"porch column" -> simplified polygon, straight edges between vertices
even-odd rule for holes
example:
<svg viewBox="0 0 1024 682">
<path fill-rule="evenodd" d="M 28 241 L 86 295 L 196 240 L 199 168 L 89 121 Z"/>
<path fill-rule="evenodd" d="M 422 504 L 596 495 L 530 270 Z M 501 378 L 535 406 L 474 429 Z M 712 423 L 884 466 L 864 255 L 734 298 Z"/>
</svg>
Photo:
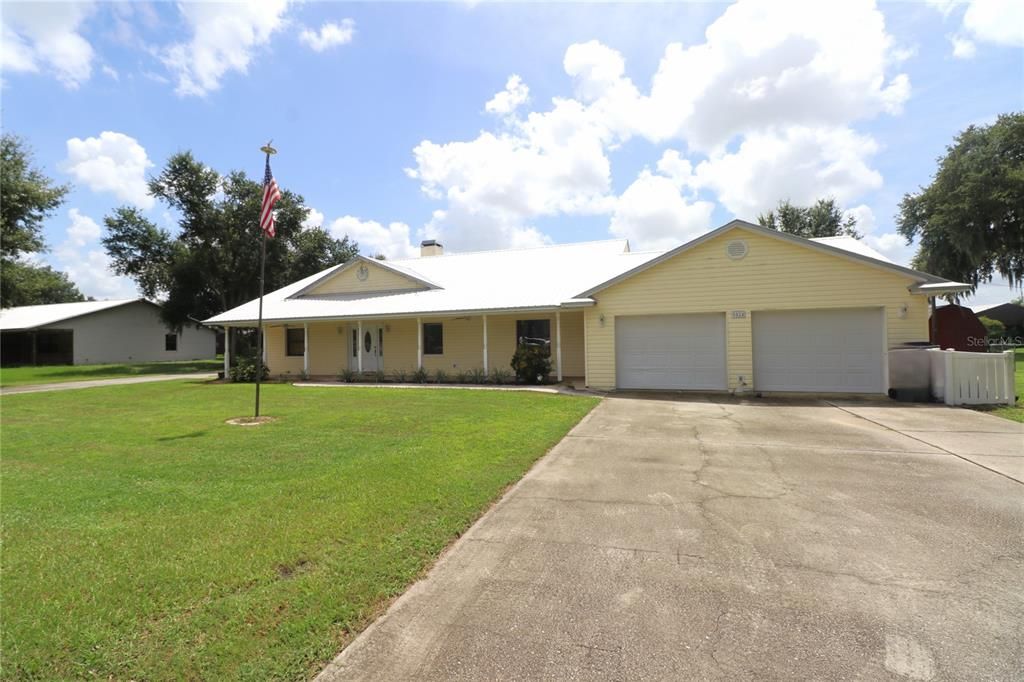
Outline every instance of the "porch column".
<svg viewBox="0 0 1024 682">
<path fill-rule="evenodd" d="M 309 334 L 308 323 L 304 323 L 304 342 L 303 365 L 303 370 L 308 379 L 310 365 L 309 364 Z"/>
<path fill-rule="evenodd" d="M 230 355 L 231 327 L 226 326 L 224 329 L 224 368 L 223 366 L 225 380 L 229 379 L 230 361 Z"/>
<path fill-rule="evenodd" d="M 267 343 L 268 326 L 264 325 L 262 332 L 262 359 L 264 364 L 267 364 L 268 358 L 268 341 Z"/>
<path fill-rule="evenodd" d="M 359 319 L 357 329 L 357 370 L 360 375 L 363 371 L 363 361 L 362 356 L 363 352 L 362 348 L 363 344 L 363 340 L 362 321 Z"/>
<path fill-rule="evenodd" d="M 488 372 L 488 340 L 487 315 L 482 315 L 483 325 L 483 370 L 486 375 Z"/>
<path fill-rule="evenodd" d="M 561 382 L 563 378 L 562 367 L 561 335 L 560 311 L 556 311 L 556 376 L 558 381 Z"/>
<path fill-rule="evenodd" d="M 417 369 L 422 368 L 423 364 L 422 330 L 422 322 L 420 317 L 416 318 L 417 328 Z"/>
</svg>

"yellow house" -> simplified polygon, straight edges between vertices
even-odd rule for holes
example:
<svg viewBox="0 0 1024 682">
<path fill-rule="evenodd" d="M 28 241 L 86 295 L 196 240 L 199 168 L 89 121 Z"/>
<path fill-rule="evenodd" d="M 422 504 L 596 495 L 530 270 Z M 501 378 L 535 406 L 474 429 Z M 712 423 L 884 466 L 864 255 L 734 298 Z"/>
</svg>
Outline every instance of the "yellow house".
<svg viewBox="0 0 1024 682">
<path fill-rule="evenodd" d="M 598 389 L 649 389 L 751 392 L 884 393 L 888 390 L 888 349 L 928 339 L 929 302 L 937 295 L 963 291 L 968 286 L 894 264 L 855 239 L 844 237 L 808 240 L 736 220 L 674 249 L 662 252 L 633 252 L 624 240 L 447 255 L 436 241 L 424 241 L 420 258 L 384 262 L 360 257 L 264 296 L 265 361 L 274 375 L 333 378 L 343 372 L 402 377 L 421 367 L 432 373 L 488 372 L 507 368 L 517 344 L 524 340 L 550 347 L 554 378 Z M 225 328 L 257 326 L 257 300 L 205 321 Z"/>
</svg>

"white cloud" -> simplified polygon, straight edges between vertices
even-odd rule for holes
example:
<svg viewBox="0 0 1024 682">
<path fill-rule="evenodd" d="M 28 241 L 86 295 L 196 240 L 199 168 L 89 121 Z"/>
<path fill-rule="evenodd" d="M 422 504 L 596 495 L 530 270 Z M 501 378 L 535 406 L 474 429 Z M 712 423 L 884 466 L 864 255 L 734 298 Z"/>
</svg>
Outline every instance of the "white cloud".
<svg viewBox="0 0 1024 682">
<path fill-rule="evenodd" d="M 867 235 L 873 233 L 877 227 L 877 219 L 872 209 L 864 204 L 863 204 L 844 210 L 844 218 L 853 217 L 856 222 L 856 229 L 861 233 Z"/>
<path fill-rule="evenodd" d="M 262 1 L 213 3 L 203 2 L 181 3 L 178 7 L 186 23 L 193 30 L 190 42 L 171 45 L 162 51 L 162 60 L 177 80 L 176 93 L 183 96 L 203 96 L 220 88 L 222 78 L 230 71 L 246 74 L 255 49 L 268 43 L 273 33 L 283 27 L 288 0 L 260 0 Z"/>
<path fill-rule="evenodd" d="M 785 198 L 805 203 L 830 194 L 845 204 L 881 186 L 881 176 L 869 163 L 878 146 L 872 137 L 854 130 L 854 122 L 883 114 L 898 115 L 910 94 L 909 77 L 892 71 L 912 52 L 887 34 L 883 16 L 871 0 L 836 3 L 806 2 L 767 3 L 739 0 L 707 28 L 704 42 L 687 47 L 677 43 L 668 45 L 645 93 L 629 78 L 623 55 L 598 41 L 574 44 L 566 50 L 562 66 L 572 81 L 572 97 L 554 97 L 548 110 L 501 118 L 500 132 L 485 131 L 470 141 L 434 142 L 426 139 L 414 149 L 415 166 L 407 170 L 428 197 L 445 203 L 423 229 L 427 237 L 439 237 L 457 248 L 486 248 L 549 240 L 535 225 L 538 217 L 609 214 L 613 234 L 630 234 L 639 244 L 668 244 L 707 224 L 711 204 L 696 194 L 712 192 L 731 212 L 748 219 Z M 685 152 L 670 150 L 658 161 L 657 172 L 643 172 L 620 198 L 612 195 L 610 153 L 638 136 L 654 144 L 678 143 Z M 495 113 L 514 112 L 521 82 L 512 77 L 505 90 L 484 106 Z"/>
<path fill-rule="evenodd" d="M 116 69 L 108 65 L 104 65 L 102 68 L 102 72 L 111 79 L 115 81 L 119 81 L 120 79 L 119 74 Z"/>
<path fill-rule="evenodd" d="M 709 230 L 711 226 L 711 216 L 714 206 L 710 201 L 689 201 L 680 194 L 679 185 L 671 178 L 644 170 L 618 199 L 609 229 L 614 236 L 629 238 L 632 247 L 640 249 L 668 249 L 690 240 Z"/>
<path fill-rule="evenodd" d="M 884 233 L 877 235 L 867 234 L 863 240 L 870 246 L 894 262 L 908 267 L 918 247 L 914 244 L 907 244 L 905 238 L 897 233 Z"/>
<path fill-rule="evenodd" d="M 522 80 L 520 76 L 513 74 L 507 79 L 505 89 L 495 94 L 493 98 L 484 105 L 487 112 L 503 115 L 508 115 L 529 100 L 529 88 Z"/>
<path fill-rule="evenodd" d="M 1024 4 L 1017 0 L 974 0 L 968 3 L 963 19 L 964 28 L 979 40 L 1005 46 L 1024 47 Z"/>
<path fill-rule="evenodd" d="M 410 240 L 410 228 L 406 223 L 393 222 L 386 226 L 376 221 L 365 221 L 353 216 L 347 215 L 333 221 L 328 228 L 333 237 L 340 239 L 347 235 L 352 240 L 357 242 L 363 254 L 372 256 L 381 253 L 392 259 L 416 257 L 420 251 Z"/>
<path fill-rule="evenodd" d="M 868 158 L 879 149 L 873 139 L 847 128 L 808 128 L 793 126 L 779 132 L 760 132 L 748 134 L 735 152 L 717 154 L 697 165 L 693 183 L 698 187 L 713 190 L 722 204 L 734 215 L 749 219 L 777 204 L 779 200 L 787 199 L 798 205 L 807 205 L 822 197 L 834 197 L 841 206 L 870 190 L 878 189 L 882 183 L 882 176 L 868 165 Z"/>
<path fill-rule="evenodd" d="M 92 219 L 75 208 L 71 208 L 68 213 L 70 223 L 65 232 L 65 239 L 54 250 L 57 268 L 65 272 L 84 294 L 98 299 L 111 298 L 129 298 L 138 296 L 138 291 L 133 281 L 128 278 L 116 275 L 110 268 L 110 259 L 97 242 L 101 235 L 101 227 Z"/>
<path fill-rule="evenodd" d="M 322 227 L 324 224 L 324 214 L 314 208 L 310 208 L 306 218 L 302 223 L 303 228 L 311 228 Z"/>
<path fill-rule="evenodd" d="M 75 208 L 69 209 L 69 217 L 71 220 L 71 225 L 66 229 L 67 239 L 67 243 L 77 247 L 84 247 L 88 242 L 93 242 L 99 239 L 101 235 L 101 229 L 97 223 L 89 217 L 82 214 Z"/>
<path fill-rule="evenodd" d="M 976 41 L 1009 47 L 1024 47 L 1024 4 L 1017 0 L 929 0 L 929 4 L 933 6 L 947 18 L 957 9 L 963 7 L 962 26 L 962 34 L 951 37 L 952 52 L 954 57 L 971 59 L 976 53 Z"/>
<path fill-rule="evenodd" d="M 974 57 L 976 53 L 976 46 L 972 40 L 955 35 L 950 37 L 950 41 L 952 46 L 952 53 L 954 57 L 964 59 L 970 59 Z"/>
<path fill-rule="evenodd" d="M 81 24 L 92 13 L 92 2 L 10 2 L 4 4 L 2 14 L 2 31 L 0 35 L 0 66 L 3 70 L 15 72 L 36 72 L 45 71 L 51 73 L 67 88 L 76 89 L 90 78 L 94 53 L 92 46 L 80 33 Z"/>
<path fill-rule="evenodd" d="M 331 22 L 325 23 L 317 30 L 305 28 L 301 31 L 299 38 L 302 43 L 317 52 L 322 52 L 332 47 L 348 44 L 352 41 L 355 31 L 355 21 L 347 17 L 339 23 Z"/>
<path fill-rule="evenodd" d="M 84 139 L 72 138 L 67 141 L 67 158 L 59 164 L 61 170 L 70 174 L 79 182 L 97 192 L 113 192 L 120 200 L 129 202 L 144 209 L 152 208 L 154 200 L 148 193 L 145 175 L 147 169 L 153 166 L 144 149 L 134 138 L 119 132 L 105 131 L 98 136 Z"/>
</svg>

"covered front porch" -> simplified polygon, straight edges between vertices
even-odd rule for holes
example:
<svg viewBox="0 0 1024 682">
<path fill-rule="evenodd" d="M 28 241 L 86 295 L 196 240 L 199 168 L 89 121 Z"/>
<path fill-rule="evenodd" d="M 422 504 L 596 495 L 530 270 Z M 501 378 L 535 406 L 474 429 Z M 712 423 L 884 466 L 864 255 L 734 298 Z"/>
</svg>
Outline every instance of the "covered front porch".
<svg viewBox="0 0 1024 682">
<path fill-rule="evenodd" d="M 551 378 L 557 381 L 585 377 L 584 327 L 582 310 L 560 310 L 556 309 L 440 316 L 398 317 L 374 319 L 339 319 L 265 323 L 264 359 L 272 377 L 335 381 L 344 374 L 390 380 L 411 376 L 420 367 L 434 378 L 439 371 L 451 377 L 480 371 L 489 375 L 495 368 L 511 371 L 510 362 L 520 340 L 549 347 L 552 366 Z M 225 372 L 231 360 L 225 352 Z"/>
</svg>

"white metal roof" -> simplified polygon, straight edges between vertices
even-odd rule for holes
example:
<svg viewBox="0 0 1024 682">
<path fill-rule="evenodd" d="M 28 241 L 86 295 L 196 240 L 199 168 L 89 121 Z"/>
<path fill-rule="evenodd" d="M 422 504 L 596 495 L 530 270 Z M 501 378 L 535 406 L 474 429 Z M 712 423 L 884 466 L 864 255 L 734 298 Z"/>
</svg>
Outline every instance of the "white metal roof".
<svg viewBox="0 0 1024 682">
<path fill-rule="evenodd" d="M 919 282 L 963 286 L 895 264 L 857 239 L 842 237 L 808 240 L 736 220 L 671 251 L 629 252 L 627 240 L 610 240 L 521 249 L 460 253 L 380 262 L 359 256 L 357 260 L 386 267 L 422 283 L 426 288 L 418 291 L 376 292 L 308 296 L 304 291 L 355 263 L 351 262 L 333 267 L 265 295 L 263 318 L 269 322 L 296 322 L 323 319 L 396 317 L 478 313 L 534 309 L 570 308 L 591 304 L 590 294 L 733 227 L 760 232 L 859 260 L 907 275 Z M 258 300 L 254 300 L 204 321 L 211 325 L 252 325 L 257 319 Z"/>
<path fill-rule="evenodd" d="M 838 248 L 883 262 L 888 263 L 893 263 L 895 262 L 869 246 L 864 242 L 850 236 L 836 236 L 834 237 L 811 238 L 810 241 Z"/>
<path fill-rule="evenodd" d="M 113 299 L 115 300 L 93 301 L 13 307 L 0 310 L 0 330 L 11 331 L 32 329 L 49 325 L 69 319 L 136 302 L 144 299 Z"/>
<path fill-rule="evenodd" d="M 657 256 L 662 252 L 629 252 L 627 240 L 606 240 L 534 248 L 461 253 L 379 262 L 359 257 L 367 262 L 387 266 L 438 287 L 419 291 L 307 297 L 298 293 L 346 266 L 336 266 L 266 295 L 264 299 L 264 319 L 273 322 L 323 319 L 385 317 L 547 308 L 586 303 L 582 301 L 571 302 L 573 295 L 588 285 L 614 276 Z M 205 321 L 210 325 L 250 323 L 257 319 L 258 301 L 254 300 Z"/>
</svg>

